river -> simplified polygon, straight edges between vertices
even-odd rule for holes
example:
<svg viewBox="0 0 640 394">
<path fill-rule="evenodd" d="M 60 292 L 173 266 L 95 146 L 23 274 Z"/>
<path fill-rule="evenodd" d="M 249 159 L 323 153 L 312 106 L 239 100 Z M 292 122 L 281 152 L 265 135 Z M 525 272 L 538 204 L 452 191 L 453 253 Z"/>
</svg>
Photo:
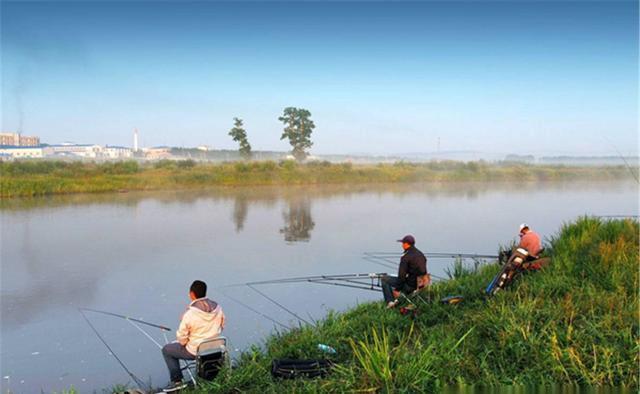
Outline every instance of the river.
<svg viewBox="0 0 640 394">
<path fill-rule="evenodd" d="M 462 252 L 495 254 L 499 245 L 515 239 L 519 223 L 526 222 L 548 240 L 564 223 L 581 215 L 638 215 L 638 184 L 625 182 L 573 183 L 534 184 L 446 184 L 229 188 L 200 191 L 158 192 L 59 196 L 46 198 L 0 201 L 1 247 L 1 327 L 0 344 L 2 392 L 51 392 L 74 387 L 81 392 L 100 390 L 131 381 L 83 319 L 77 308 L 86 307 L 124 314 L 175 328 L 188 300 L 188 287 L 195 278 L 208 282 L 211 297 L 221 304 L 228 319 L 225 334 L 231 341 L 234 354 L 262 341 L 275 328 L 272 322 L 224 296 L 230 296 L 285 324 L 296 325 L 294 318 L 246 286 L 222 288 L 230 284 L 290 276 L 389 271 L 362 258 L 365 251 L 400 251 L 395 240 L 409 233 L 416 236 L 418 249 L 431 252 Z M 126 320 L 94 314 L 87 315 L 115 352 L 136 375 L 159 386 L 169 380 L 159 349 Z M 361 290 L 312 284 L 262 285 L 261 290 L 305 319 L 319 319 L 330 310 L 343 310 L 360 302 L 381 299 L 381 294 Z M 443 277 L 451 261 L 430 259 L 429 271 Z M 147 330 L 159 342 L 165 341 L 156 329 Z"/>
</svg>

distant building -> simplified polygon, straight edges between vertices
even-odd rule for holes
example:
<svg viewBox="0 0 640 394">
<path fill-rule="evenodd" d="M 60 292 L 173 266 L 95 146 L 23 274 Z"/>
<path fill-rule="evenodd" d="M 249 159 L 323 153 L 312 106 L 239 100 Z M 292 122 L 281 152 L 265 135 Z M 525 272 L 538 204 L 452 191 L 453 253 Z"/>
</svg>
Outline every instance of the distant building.
<svg viewBox="0 0 640 394">
<path fill-rule="evenodd" d="M 102 146 L 94 144 L 63 144 L 61 145 L 51 145 L 43 148 L 45 156 L 62 157 L 96 158 L 102 158 L 104 149 Z"/>
<path fill-rule="evenodd" d="M 149 160 L 153 160 L 168 159 L 172 158 L 171 148 L 167 147 L 155 147 L 153 148 L 143 148 L 142 150 L 144 154 L 145 159 Z"/>
<path fill-rule="evenodd" d="M 40 141 L 39 137 L 35 136 L 25 136 L 18 133 L 4 132 L 6 133 L 0 133 L 0 145 L 5 145 L 18 146 L 23 147 L 32 146 L 36 147 L 40 145 Z"/>
<path fill-rule="evenodd" d="M 27 147 L 13 146 L 0 146 L 0 154 L 3 160 L 10 159 L 42 158 L 44 155 L 43 148 L 39 147 L 33 147 L 25 146 Z"/>
<path fill-rule="evenodd" d="M 200 145 L 199 147 L 198 145 L 196 149 L 202 151 L 207 151 L 211 150 L 209 146 L 205 145 Z"/>
<path fill-rule="evenodd" d="M 102 157 L 108 159 L 122 159 L 129 158 L 133 157 L 133 152 L 131 148 L 116 146 L 105 146 L 102 151 Z"/>
</svg>

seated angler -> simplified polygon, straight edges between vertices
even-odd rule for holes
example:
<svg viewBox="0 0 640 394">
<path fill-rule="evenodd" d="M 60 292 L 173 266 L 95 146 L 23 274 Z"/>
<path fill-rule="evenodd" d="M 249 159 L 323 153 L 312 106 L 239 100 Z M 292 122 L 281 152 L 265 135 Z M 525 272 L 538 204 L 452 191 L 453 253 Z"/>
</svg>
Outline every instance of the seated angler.
<svg viewBox="0 0 640 394">
<path fill-rule="evenodd" d="M 529 225 L 524 223 L 521 224 L 519 233 L 520 241 L 517 247 L 527 250 L 528 254 L 526 261 L 531 264 L 527 265 L 527 269 L 534 270 L 540 270 L 545 264 L 546 259 L 541 259 L 537 262 L 543 249 L 540 236 L 535 232 L 530 229 Z"/>
<path fill-rule="evenodd" d="M 206 297 L 207 286 L 204 282 L 197 280 L 191 284 L 189 295 L 191 302 L 182 316 L 180 324 L 176 334 L 177 341 L 165 345 L 161 350 L 169 371 L 171 383 L 164 391 L 169 392 L 181 390 L 186 387 L 180 365 L 180 360 L 194 360 L 199 344 L 203 341 L 220 335 L 224 327 L 225 317 L 220 305 Z"/>
<path fill-rule="evenodd" d="M 400 261 L 397 277 L 389 276 L 384 276 L 381 282 L 384 298 L 388 308 L 392 308 L 397 305 L 400 292 L 409 294 L 417 289 L 426 285 L 425 281 L 428 281 L 427 268 L 427 260 L 423 253 L 415 247 L 415 237 L 408 235 L 397 242 L 401 242 L 404 252 Z"/>
</svg>

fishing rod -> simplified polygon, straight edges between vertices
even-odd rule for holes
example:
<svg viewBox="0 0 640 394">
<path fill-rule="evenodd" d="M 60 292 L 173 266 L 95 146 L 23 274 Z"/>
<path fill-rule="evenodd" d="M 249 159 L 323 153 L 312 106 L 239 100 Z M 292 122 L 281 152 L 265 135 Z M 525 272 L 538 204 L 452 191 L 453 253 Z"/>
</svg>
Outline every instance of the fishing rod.
<svg viewBox="0 0 640 394">
<path fill-rule="evenodd" d="M 231 296 L 219 289 L 215 290 L 221 294 L 225 297 L 233 301 L 251 311 L 265 318 L 282 327 L 286 329 L 292 328 L 288 326 L 263 313 L 259 311 L 245 303 Z"/>
<path fill-rule="evenodd" d="M 398 264 L 397 260 L 401 257 L 402 254 L 390 252 L 381 252 L 377 254 L 373 252 L 365 252 L 363 258 L 364 260 L 389 268 L 397 268 Z M 499 257 L 495 255 L 469 254 L 459 253 L 460 254 L 442 253 L 431 253 L 426 256 L 433 258 L 462 258 L 460 259 L 468 258 L 480 263 L 480 260 L 485 259 L 496 259 Z"/>
<path fill-rule="evenodd" d="M 165 331 L 171 331 L 171 329 L 165 326 L 148 322 L 123 315 L 105 311 L 88 308 L 77 308 L 81 311 L 88 311 L 92 312 L 106 315 L 116 317 L 135 322 L 156 328 Z"/>
<path fill-rule="evenodd" d="M 489 254 L 463 253 L 450 252 L 428 252 L 423 254 L 427 257 L 436 258 L 454 258 L 458 257 L 465 258 L 484 258 L 486 259 L 497 258 L 500 256 Z M 388 258 L 395 257 L 401 257 L 403 253 L 399 252 L 364 252 L 364 255 L 374 257 Z"/>
<path fill-rule="evenodd" d="M 222 286 L 222 288 L 226 288 L 242 286 L 247 286 L 261 296 L 304 323 L 311 325 L 310 323 L 288 308 L 255 287 L 259 285 L 276 284 L 303 283 L 312 283 L 339 286 L 367 290 L 379 291 L 380 286 L 379 279 L 387 273 L 355 273 L 353 274 L 318 275 L 299 277 L 280 278 L 276 279 L 250 282 Z M 243 302 L 228 295 L 219 288 L 218 290 L 221 294 L 249 310 L 266 318 L 279 326 L 286 328 L 290 328 L 268 315 L 259 311 Z M 358 280 L 370 279 L 372 283 L 368 284 Z M 377 284 L 373 281 L 377 279 Z"/>
<path fill-rule="evenodd" d="M 104 339 L 103 339 L 95 328 L 89 321 L 83 311 L 88 311 L 114 317 L 118 317 L 127 321 L 135 328 L 138 330 L 160 349 L 164 348 L 152 336 L 143 329 L 137 323 L 160 329 L 163 335 L 166 344 L 169 343 L 166 333 L 172 330 L 165 326 L 147 322 L 127 316 L 105 311 L 88 308 L 77 308 L 87 321 L 96 334 L 118 361 L 121 365 L 130 375 L 139 386 L 146 386 L 141 380 L 131 373 L 111 349 Z M 189 368 L 186 369 L 191 378 L 191 380 L 195 382 L 193 374 Z M 152 392 L 153 388 L 149 385 L 146 385 Z"/>
<path fill-rule="evenodd" d="M 395 263 L 383 258 L 367 256 L 364 256 L 363 259 L 369 262 L 388 268 L 397 269 L 398 264 L 396 261 Z"/>
<path fill-rule="evenodd" d="M 372 279 L 370 280 L 378 279 L 387 274 L 385 273 L 355 273 L 351 274 L 321 275 L 297 277 L 283 278 L 261 281 L 256 281 L 232 285 L 226 287 L 249 285 L 262 285 L 269 284 L 292 283 L 320 281 L 345 280 L 362 279 Z"/>
<path fill-rule="evenodd" d="M 380 265 L 385 267 L 397 269 L 398 267 L 398 263 L 396 262 L 392 262 L 384 258 L 377 257 L 373 256 L 364 256 L 363 259 L 372 263 Z M 429 275 L 433 278 L 443 281 L 445 281 L 449 279 L 439 276 L 430 273 Z M 383 260 L 384 261 L 379 261 L 379 260 Z"/>
<path fill-rule="evenodd" d="M 337 283 L 321 281 L 310 281 L 309 283 L 321 284 L 339 286 L 358 289 L 365 290 L 369 290 L 378 292 L 380 290 L 379 286 L 375 285 L 375 287 L 379 287 L 378 288 L 362 286 L 353 285 L 342 283 Z"/>
<path fill-rule="evenodd" d="M 298 319 L 300 321 L 304 322 L 309 325 L 313 325 L 310 323 L 296 314 L 296 313 L 290 310 L 283 305 L 273 299 L 261 291 L 257 289 L 250 284 L 247 284 L 247 286 L 256 292 L 282 309 Z"/>
<path fill-rule="evenodd" d="M 84 311 L 89 309 L 79 308 L 77 309 L 82 315 L 85 320 L 99 339 L 104 345 L 120 365 L 125 372 L 130 376 L 137 385 L 141 387 L 145 386 L 149 388 L 150 392 L 154 389 L 149 385 L 145 383 L 128 369 L 124 363 L 117 355 L 98 331 L 85 314 Z"/>
<path fill-rule="evenodd" d="M 359 278 L 354 279 L 342 278 L 335 278 L 316 280 L 310 280 L 307 282 L 314 283 L 341 286 L 359 289 L 365 290 L 380 291 L 381 287 L 380 280 L 385 274 L 379 274 L 379 276 L 375 276 L 371 277 L 371 284 L 366 284 L 361 282 Z M 347 283 L 334 283 L 334 281 L 341 282 L 349 282 Z M 374 282 L 374 279 L 377 279 L 377 282 Z"/>
</svg>

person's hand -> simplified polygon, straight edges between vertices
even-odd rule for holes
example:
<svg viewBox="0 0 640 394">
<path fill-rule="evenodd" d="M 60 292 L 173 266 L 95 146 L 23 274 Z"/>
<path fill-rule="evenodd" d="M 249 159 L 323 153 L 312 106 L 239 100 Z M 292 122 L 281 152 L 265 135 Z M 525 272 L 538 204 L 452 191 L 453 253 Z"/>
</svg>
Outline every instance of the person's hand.
<svg viewBox="0 0 640 394">
<path fill-rule="evenodd" d="M 393 297 L 396 299 L 398 299 L 400 296 L 400 292 L 397 290 L 393 289 L 392 292 Z"/>
</svg>

